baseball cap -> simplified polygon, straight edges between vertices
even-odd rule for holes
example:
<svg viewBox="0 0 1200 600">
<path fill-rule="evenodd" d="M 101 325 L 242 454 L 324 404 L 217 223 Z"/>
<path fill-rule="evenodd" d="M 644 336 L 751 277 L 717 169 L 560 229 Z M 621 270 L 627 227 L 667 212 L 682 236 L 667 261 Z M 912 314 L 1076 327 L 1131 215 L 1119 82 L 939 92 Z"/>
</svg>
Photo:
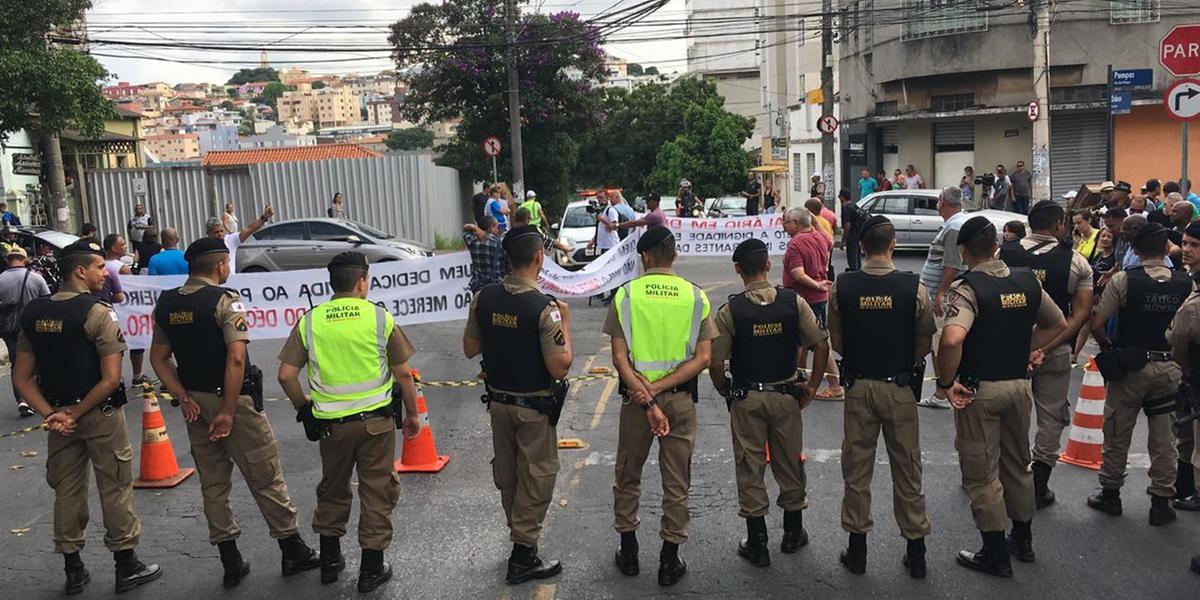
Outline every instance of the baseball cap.
<svg viewBox="0 0 1200 600">
<path fill-rule="evenodd" d="M 526 199 L 532 199 L 537 197 L 536 191 L 530 190 L 526 192 Z"/>
<path fill-rule="evenodd" d="M 24 258 L 28 258 L 28 255 L 25 249 L 19 245 L 15 244 L 11 246 L 6 254 L 6 258 L 7 257 L 19 256 Z"/>
</svg>

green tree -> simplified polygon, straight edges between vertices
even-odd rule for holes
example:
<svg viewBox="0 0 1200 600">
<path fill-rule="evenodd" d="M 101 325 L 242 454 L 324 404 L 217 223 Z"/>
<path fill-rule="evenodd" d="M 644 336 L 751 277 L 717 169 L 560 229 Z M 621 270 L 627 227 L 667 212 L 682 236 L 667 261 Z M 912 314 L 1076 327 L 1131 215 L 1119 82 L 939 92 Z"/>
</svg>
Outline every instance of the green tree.
<svg viewBox="0 0 1200 600">
<path fill-rule="evenodd" d="M 226 89 L 226 92 L 229 98 L 236 99 L 240 98 L 240 93 L 237 87 L 231 87 Z"/>
<path fill-rule="evenodd" d="M 223 100 L 219 106 L 223 109 L 228 110 L 232 110 L 235 106 L 232 101 L 228 100 Z"/>
<path fill-rule="evenodd" d="M 77 42 L 68 31 L 91 5 L 91 0 L 39 0 L 35 2 L 7 1 L 0 3 L 0 88 L 5 92 L 0 97 L 0 141 L 19 129 L 28 129 L 41 134 L 52 134 L 68 128 L 76 129 L 91 137 L 98 137 L 104 130 L 104 121 L 116 115 L 111 104 L 102 94 L 101 84 L 110 77 L 108 73 L 94 58 L 71 47 Z"/>
<path fill-rule="evenodd" d="M 652 67 L 645 68 L 643 72 L 644 75 L 658 75 L 659 71 L 657 67 L 651 66 Z"/>
<path fill-rule="evenodd" d="M 279 82 L 275 81 L 267 84 L 260 95 L 253 97 L 254 103 L 269 105 L 272 109 L 276 109 L 278 99 L 282 96 L 284 92 L 289 91 L 291 88 Z"/>
<path fill-rule="evenodd" d="M 312 90 L 317 90 L 324 89 L 328 85 L 323 81 L 314 81 L 311 85 Z"/>
<path fill-rule="evenodd" d="M 751 166 L 751 160 L 741 145 L 753 134 L 753 120 L 725 111 L 719 97 L 688 106 L 683 117 L 684 123 L 683 132 L 658 150 L 655 167 L 647 181 L 656 190 L 674 190 L 680 179 L 686 178 L 692 182 L 695 193 L 701 197 L 718 196 L 738 190 L 744 185 L 747 171 Z"/>
<path fill-rule="evenodd" d="M 432 148 L 434 143 L 434 134 L 431 130 L 420 127 L 413 127 L 390 132 L 385 141 L 388 148 L 394 150 L 419 150 Z"/>
<path fill-rule="evenodd" d="M 629 76 L 637 77 L 643 75 L 644 71 L 642 65 L 635 63 L 628 63 L 627 66 L 627 72 Z"/>
<path fill-rule="evenodd" d="M 268 67 L 261 67 L 250 69 L 241 69 L 234 74 L 227 83 L 229 85 L 241 85 L 246 83 L 257 82 L 272 81 L 279 82 L 279 77 L 278 73 L 274 68 Z"/>
</svg>

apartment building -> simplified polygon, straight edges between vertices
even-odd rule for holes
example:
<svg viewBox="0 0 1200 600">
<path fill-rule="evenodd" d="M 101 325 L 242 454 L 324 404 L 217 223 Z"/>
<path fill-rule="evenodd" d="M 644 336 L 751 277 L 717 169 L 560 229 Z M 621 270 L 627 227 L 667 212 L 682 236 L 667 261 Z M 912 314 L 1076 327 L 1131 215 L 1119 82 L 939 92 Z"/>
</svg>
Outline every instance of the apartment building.
<svg viewBox="0 0 1200 600">
<path fill-rule="evenodd" d="M 767 120 L 762 110 L 760 76 L 759 35 L 755 19 L 760 13 L 759 0 L 684 0 L 687 19 L 686 31 L 689 36 L 687 51 L 687 71 L 715 81 L 719 92 L 725 99 L 725 108 L 731 112 L 754 119 L 756 124 L 756 132 L 747 143 L 747 149 L 758 148 L 766 132 Z"/>
<path fill-rule="evenodd" d="M 199 158 L 201 155 L 198 134 L 163 134 L 145 137 L 143 141 L 145 149 L 161 162 L 181 161 Z"/>
<path fill-rule="evenodd" d="M 356 125 L 362 122 L 358 98 L 348 86 L 327 87 L 313 90 L 310 86 L 302 85 L 297 90 L 285 92 L 277 101 L 278 122 L 299 121 L 311 121 L 319 128 Z"/>
</svg>

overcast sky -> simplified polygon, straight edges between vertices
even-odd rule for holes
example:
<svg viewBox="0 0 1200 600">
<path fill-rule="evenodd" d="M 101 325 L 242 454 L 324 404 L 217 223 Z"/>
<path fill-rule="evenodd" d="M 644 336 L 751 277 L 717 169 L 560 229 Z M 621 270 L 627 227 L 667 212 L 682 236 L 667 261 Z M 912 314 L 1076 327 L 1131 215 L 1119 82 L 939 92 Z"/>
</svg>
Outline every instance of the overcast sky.
<svg viewBox="0 0 1200 600">
<path fill-rule="evenodd" d="M 315 46 L 328 43 L 386 46 L 387 24 L 404 17 L 417 0 L 339 0 L 335 2 L 308 0 L 96 0 L 88 15 L 89 31 L 92 40 L 133 40 L 278 41 L 307 28 L 303 35 L 290 38 L 289 43 L 303 42 Z M 260 54 L 211 50 L 114 47 L 98 43 L 92 45 L 92 54 L 119 80 L 134 83 L 160 80 L 171 84 L 193 82 L 223 83 L 239 68 L 257 66 Z M 276 68 L 299 66 L 316 73 L 370 73 L 394 67 L 385 54 L 335 53 L 311 54 L 268 52 L 269 63 Z M 632 43 L 611 43 L 606 46 L 611 54 L 668 72 L 685 70 L 686 45 L 683 39 Z M 541 12 L 577 11 L 586 17 L 605 11 L 616 3 L 629 7 L 638 0 L 536 0 L 530 6 L 541 7 Z M 672 0 L 651 19 L 684 19 L 684 0 Z M 239 27 L 258 26 L 275 28 L 272 33 L 257 32 L 252 39 L 227 28 L 231 24 Z M 377 32 L 360 30 L 352 34 L 309 26 L 337 26 L 359 25 L 377 28 Z M 680 27 L 661 28 L 661 37 L 678 34 Z M 622 35 L 659 36 L 640 28 Z M 146 58 L 116 58 L 104 55 L 128 56 L 133 53 Z M 187 64 L 202 61 L 217 64 Z"/>
</svg>

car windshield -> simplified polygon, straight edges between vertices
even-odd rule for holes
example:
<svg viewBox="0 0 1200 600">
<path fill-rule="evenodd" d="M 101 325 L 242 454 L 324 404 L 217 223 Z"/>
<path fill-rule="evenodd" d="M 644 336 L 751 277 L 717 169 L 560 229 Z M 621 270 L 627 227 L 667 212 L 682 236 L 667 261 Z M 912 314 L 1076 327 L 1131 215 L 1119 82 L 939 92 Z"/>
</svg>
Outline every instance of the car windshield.
<svg viewBox="0 0 1200 600">
<path fill-rule="evenodd" d="M 564 215 L 562 228 L 578 228 L 591 227 L 595 225 L 595 220 L 592 215 L 587 212 L 586 207 L 582 206 L 569 207 Z"/>
<path fill-rule="evenodd" d="M 352 228 L 356 229 L 361 232 L 372 238 L 381 239 L 392 239 L 394 236 L 364 224 L 353 221 L 343 220 L 341 223 Z"/>
<path fill-rule="evenodd" d="M 743 197 L 734 197 L 730 196 L 718 200 L 720 210 L 724 211 L 745 210 L 746 208 L 747 199 Z"/>
</svg>

